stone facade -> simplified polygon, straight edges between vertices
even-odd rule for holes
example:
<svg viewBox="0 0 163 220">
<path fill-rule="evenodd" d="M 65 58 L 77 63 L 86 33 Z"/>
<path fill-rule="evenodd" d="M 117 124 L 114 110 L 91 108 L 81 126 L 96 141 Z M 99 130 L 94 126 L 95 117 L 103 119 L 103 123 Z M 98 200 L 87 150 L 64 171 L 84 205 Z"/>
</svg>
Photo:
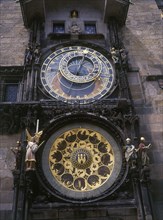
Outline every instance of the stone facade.
<svg viewBox="0 0 163 220">
<path fill-rule="evenodd" d="M 9 0 L 6 1 L 2 0 L 0 2 L 0 28 L 1 26 L 0 39 L 1 50 L 0 53 L 1 53 L 0 60 L 0 65 L 3 66 L 19 66 L 23 65 L 24 61 L 24 53 L 28 40 L 28 30 L 24 28 L 22 17 L 20 6 L 20 4 L 15 1 Z"/>
<path fill-rule="evenodd" d="M 136 111 L 140 119 L 140 135 L 146 137 L 147 141 L 151 142 L 152 146 L 149 153 L 150 154 L 151 182 L 151 190 L 154 200 L 155 211 L 158 219 L 162 219 L 163 213 L 161 208 L 163 204 L 163 192 L 162 188 L 163 180 L 163 113 L 163 91 L 160 87 L 157 81 L 148 81 L 147 78 L 150 75 L 162 75 L 163 71 L 163 21 L 161 18 L 161 11 L 157 7 L 154 0 L 137 0 L 132 2 L 136 4 L 130 6 L 128 16 L 125 27 L 123 29 L 123 34 L 125 46 L 129 52 L 129 60 L 131 67 L 131 72 L 128 73 L 128 77 L 132 95 Z"/>
<path fill-rule="evenodd" d="M 14 146 L 18 139 L 19 141 L 20 137 L 20 134 L 15 134 L 17 135 L 6 136 L 8 135 L 0 135 L 0 215 L 1 219 L 10 219 L 11 210 L 12 210 L 13 190 L 13 178 L 12 171 L 15 166 L 15 159 L 14 155 L 9 148 L 14 147 Z"/>
<path fill-rule="evenodd" d="M 0 66 L 22 66 L 24 62 L 24 56 L 25 48 L 27 44 L 28 40 L 28 30 L 24 26 L 21 13 L 20 4 L 16 3 L 16 1 L 10 0 L 1 0 L 0 3 Z M 11 151 L 10 148 L 15 146 L 16 141 L 20 139 L 20 134 L 8 136 L 4 135 L 0 135 L 0 214 L 0 219 L 10 219 L 10 214 L 12 209 L 13 191 L 13 179 L 12 170 L 15 165 L 15 159 L 14 155 Z"/>
<path fill-rule="evenodd" d="M 123 41 L 125 46 L 129 53 L 129 67 L 128 77 L 132 95 L 136 111 L 140 119 L 140 134 L 145 137 L 147 141 L 152 143 L 152 146 L 149 152 L 150 156 L 151 180 L 151 191 L 154 203 L 155 213 L 158 220 L 162 220 L 163 212 L 161 208 L 163 201 L 163 192 L 162 188 L 163 182 L 163 116 L 163 91 L 159 86 L 158 81 L 148 81 L 147 77 L 151 75 L 162 75 L 163 65 L 163 43 L 162 39 L 163 29 L 161 17 L 161 13 L 154 0 L 133 0 L 131 1 L 136 4 L 130 6 L 127 19 L 126 24 L 122 29 Z M 19 3 L 12 0 L 0 0 L 0 18 L 1 24 L 0 41 L 1 47 L 0 66 L 21 66 L 24 62 L 24 53 L 29 37 L 29 31 L 24 27 Z M 0 203 L 1 219 L 10 219 L 8 212 L 12 209 L 13 185 L 12 173 L 11 171 L 14 166 L 14 156 L 9 148 L 14 146 L 16 142 L 20 138 L 20 134 L 7 136 L 3 135 L 0 136 Z M 90 212 L 85 214 L 81 213 L 80 217 L 84 215 L 81 219 L 90 219 L 98 219 L 92 215 L 93 211 L 91 209 Z M 100 219 L 109 219 L 109 210 L 103 212 L 99 212 Z M 74 213 L 71 213 L 71 210 L 65 210 L 68 214 L 70 220 L 74 219 Z M 53 216 L 63 218 L 63 212 L 57 211 Z M 126 213 L 126 220 L 130 220 L 133 213 Z M 121 215 L 118 212 L 117 219 L 120 219 Z M 35 219 L 41 219 L 38 214 Z M 50 28 L 50 23 L 46 26 Z M 70 212 L 72 215 L 70 218 Z M 48 33 L 50 29 L 47 30 Z"/>
</svg>

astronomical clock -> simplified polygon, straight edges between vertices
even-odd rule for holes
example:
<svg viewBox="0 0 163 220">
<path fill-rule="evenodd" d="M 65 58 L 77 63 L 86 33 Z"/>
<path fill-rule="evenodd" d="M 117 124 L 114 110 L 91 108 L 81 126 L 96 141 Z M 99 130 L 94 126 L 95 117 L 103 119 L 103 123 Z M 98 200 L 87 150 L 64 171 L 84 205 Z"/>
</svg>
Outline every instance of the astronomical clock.
<svg viewBox="0 0 163 220">
<path fill-rule="evenodd" d="M 80 104 L 84 104 L 94 102 L 100 99 L 106 95 L 106 94 L 110 94 L 114 87 L 115 81 L 115 71 L 112 62 L 106 58 L 103 54 L 89 47 L 81 46 L 70 46 L 64 47 L 53 52 L 47 56 L 42 65 L 41 72 L 41 81 L 43 86 L 46 91 L 52 98 L 60 100 L 64 102 L 74 103 L 75 101 L 80 102 Z"/>
<path fill-rule="evenodd" d="M 115 126 L 107 117 L 100 117 L 96 112 L 92 113 L 93 108 L 95 108 L 97 103 L 109 97 L 116 90 L 117 84 L 117 79 L 115 66 L 112 60 L 108 55 L 108 51 L 104 53 L 92 47 L 78 44 L 79 45 L 64 45 L 60 48 L 50 52 L 46 55 L 42 61 L 40 76 L 41 85 L 46 94 L 52 101 L 62 103 L 67 106 L 74 107 L 72 111 L 67 110 L 66 114 L 61 114 L 54 118 L 46 129 L 45 142 L 43 147 L 39 150 L 38 155 L 39 166 L 38 171 L 40 180 L 43 186 L 50 194 L 67 201 L 76 202 L 86 202 L 95 201 L 111 194 L 122 184 L 126 176 L 127 168 L 124 158 L 122 146 L 123 144 L 123 136 L 122 131 Z M 85 112 L 78 110 L 83 107 L 89 107 Z M 76 103 L 78 104 L 75 108 Z"/>
<path fill-rule="evenodd" d="M 55 33 L 55 28 L 53 33 L 47 35 L 47 39 L 40 39 L 40 44 L 36 42 L 36 35 L 32 35 L 35 31 L 35 27 L 31 33 L 32 42 L 30 42 L 25 52 L 25 63 L 24 68 L 25 74 L 20 89 L 19 99 L 21 95 L 26 106 L 25 111 L 22 111 L 22 124 L 26 123 L 24 127 L 32 130 L 35 136 L 29 140 L 38 140 L 37 134 L 39 130 L 43 130 L 39 144 L 39 148 L 33 151 L 31 157 L 29 149 L 24 152 L 26 179 L 29 194 L 34 191 L 35 198 L 31 198 L 37 202 L 41 195 L 46 201 L 65 201 L 73 203 L 84 203 L 96 201 L 104 199 L 112 199 L 120 189 L 125 181 L 128 173 L 128 164 L 126 161 L 124 150 L 125 138 L 131 135 L 131 124 L 135 120 L 131 117 L 132 109 L 131 102 L 126 77 L 126 55 L 123 48 L 119 47 L 121 42 L 117 35 L 118 31 L 117 27 L 114 22 L 108 25 L 109 29 L 110 39 L 105 39 L 104 34 L 81 32 L 75 29 L 72 21 L 71 32 L 59 33 Z M 32 182 L 33 173 L 31 177 L 32 170 L 36 171 L 36 177 Z M 40 126 L 36 125 L 36 121 L 40 121 Z M 59 28 L 57 25 L 62 25 L 54 23 L 54 27 Z M 42 36 L 40 32 L 38 38 Z M 38 182 L 38 186 L 33 185 Z M 30 146 L 29 142 L 26 146 Z"/>
<path fill-rule="evenodd" d="M 14 187 L 13 220 L 60 219 L 67 219 L 67 212 L 63 212 L 63 207 L 75 213 L 71 219 L 92 218 L 101 219 L 99 213 L 102 218 L 117 219 L 137 219 L 132 217 L 138 215 L 138 219 L 143 219 L 149 214 L 148 207 L 152 200 L 144 201 L 149 197 L 148 188 L 148 169 L 142 164 L 140 148 L 138 149 L 140 136 L 138 116 L 136 115 L 127 77 L 127 72 L 134 71 L 128 62 L 128 53 L 123 44 L 121 31 L 127 17 L 127 13 L 130 1 L 109 0 L 105 1 L 54 1 L 32 1 L 20 1 L 21 8 L 24 25 L 28 28 L 29 39 L 24 56 L 24 64 L 13 72 L 14 67 L 2 68 L 1 99 L 7 99 L 1 111 L 0 118 L 1 123 L 0 127 L 3 135 L 7 132 L 11 134 L 21 131 L 20 139 L 12 150 L 16 158 L 16 166 L 13 172 L 14 178 Z M 106 218 L 101 211 L 105 212 Z"/>
</svg>

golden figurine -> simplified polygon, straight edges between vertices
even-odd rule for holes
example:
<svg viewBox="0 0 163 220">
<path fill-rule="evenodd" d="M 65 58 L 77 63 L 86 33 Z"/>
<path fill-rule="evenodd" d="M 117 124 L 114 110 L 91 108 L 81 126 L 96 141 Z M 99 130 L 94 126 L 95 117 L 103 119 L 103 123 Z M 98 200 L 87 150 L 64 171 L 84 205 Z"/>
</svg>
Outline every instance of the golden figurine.
<svg viewBox="0 0 163 220">
<path fill-rule="evenodd" d="M 36 132 L 34 136 L 32 137 L 27 129 L 26 130 L 27 141 L 28 143 L 26 147 L 26 152 L 25 161 L 26 167 L 26 171 L 31 170 L 35 170 L 36 159 L 35 158 L 35 154 L 38 149 L 43 143 L 43 142 L 39 145 L 38 146 L 40 138 L 43 132 L 44 131 L 39 131 L 38 133 L 38 120 L 37 123 Z"/>
<path fill-rule="evenodd" d="M 76 10 L 72 10 L 70 14 L 70 17 L 73 18 L 78 18 L 78 11 Z"/>
</svg>

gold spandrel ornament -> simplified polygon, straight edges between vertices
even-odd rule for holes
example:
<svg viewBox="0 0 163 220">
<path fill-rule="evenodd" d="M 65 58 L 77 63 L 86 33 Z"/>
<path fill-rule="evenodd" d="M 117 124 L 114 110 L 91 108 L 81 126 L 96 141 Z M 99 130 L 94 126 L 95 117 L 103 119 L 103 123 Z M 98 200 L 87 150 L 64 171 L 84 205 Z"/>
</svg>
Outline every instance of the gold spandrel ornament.
<svg viewBox="0 0 163 220">
<path fill-rule="evenodd" d="M 63 186 L 70 190 L 81 192 L 84 191 L 90 191 L 98 188 L 106 182 L 110 177 L 114 167 L 114 155 L 112 147 L 106 138 L 96 131 L 90 129 L 84 128 L 74 128 L 63 133 L 56 138 L 50 149 L 49 156 L 49 167 L 52 174 L 55 179 Z"/>
</svg>

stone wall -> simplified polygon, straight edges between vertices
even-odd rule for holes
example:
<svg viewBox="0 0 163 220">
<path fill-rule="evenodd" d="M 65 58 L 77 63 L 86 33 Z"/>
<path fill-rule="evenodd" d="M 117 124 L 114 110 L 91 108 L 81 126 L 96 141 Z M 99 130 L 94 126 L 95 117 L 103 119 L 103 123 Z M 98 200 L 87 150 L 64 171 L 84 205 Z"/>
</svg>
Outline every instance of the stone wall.
<svg viewBox="0 0 163 220">
<path fill-rule="evenodd" d="M 28 41 L 28 30 L 25 29 L 23 22 L 20 6 L 20 4 L 13 0 L 1 0 L 0 3 L 0 48 L 1 46 L 0 55 L 0 66 L 18 66 L 23 65 L 24 61 L 24 54 Z"/>
<path fill-rule="evenodd" d="M 24 61 L 24 53 L 26 46 L 28 42 L 28 30 L 25 29 L 23 22 L 20 6 L 20 4 L 13 0 L 0 0 L 0 66 L 19 66 L 23 65 Z M 15 165 L 15 160 L 14 155 L 9 148 L 16 145 L 16 141 L 20 139 L 20 133 L 15 135 L 6 136 L 4 135 L 0 135 L 0 219 L 11 219 L 10 216 L 12 207 L 13 195 L 13 179 L 12 170 Z"/>
<path fill-rule="evenodd" d="M 161 75 L 163 72 L 163 21 L 161 18 L 161 12 L 158 8 L 154 0 L 133 0 L 131 1 L 136 4 L 130 6 L 126 25 L 123 29 L 123 35 L 125 46 L 129 53 L 129 57 L 130 71 L 128 75 L 131 91 L 137 114 L 139 115 L 140 121 L 140 134 L 146 138 L 147 142 L 151 142 L 152 146 L 149 152 L 151 166 L 151 189 L 153 197 L 157 219 L 162 219 L 163 213 L 161 207 L 163 204 L 163 192 L 162 188 L 163 182 L 163 115 L 163 90 L 159 86 L 158 81 L 147 81 L 148 76 L 153 75 Z"/>
<path fill-rule="evenodd" d="M 118 208 L 117 206 L 116 210 L 113 208 L 108 208 L 92 207 L 86 208 L 80 207 L 80 209 L 74 208 L 65 208 L 59 209 L 57 208 L 49 210 L 44 209 L 44 210 L 43 214 L 36 210 L 35 211 L 31 213 L 31 219 L 34 220 L 40 220 L 45 219 L 52 220 L 56 219 L 61 220 L 106 220 L 119 220 L 123 219 L 128 220 L 135 220 L 137 219 L 136 214 L 137 216 L 136 209 L 126 208 Z"/>
<path fill-rule="evenodd" d="M 14 169 L 15 165 L 15 159 L 14 155 L 10 149 L 11 147 L 15 147 L 16 145 L 17 140 L 20 140 L 20 134 L 17 134 L 13 135 L 9 135 L 11 136 L 4 135 L 0 135 L 0 219 L 10 219 L 9 217 L 11 213 L 12 208 L 13 196 L 13 179 L 12 170 Z"/>
</svg>

